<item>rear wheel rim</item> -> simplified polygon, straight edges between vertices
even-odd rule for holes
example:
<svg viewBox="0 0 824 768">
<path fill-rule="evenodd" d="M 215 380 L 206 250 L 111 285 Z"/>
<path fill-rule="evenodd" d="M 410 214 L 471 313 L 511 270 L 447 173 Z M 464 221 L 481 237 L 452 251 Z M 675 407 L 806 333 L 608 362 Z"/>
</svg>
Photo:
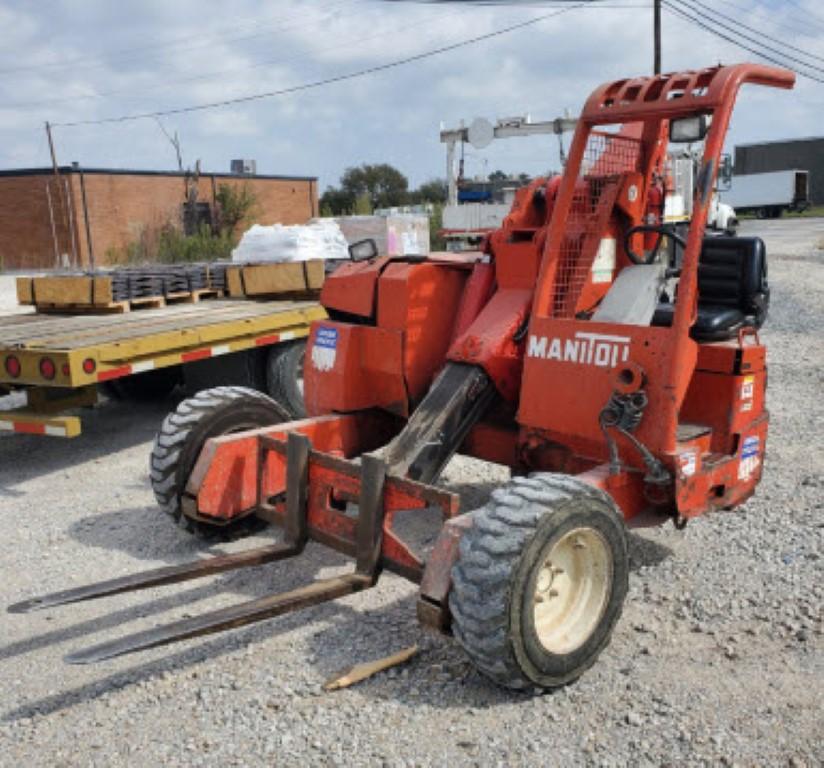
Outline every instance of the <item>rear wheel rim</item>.
<svg viewBox="0 0 824 768">
<path fill-rule="evenodd" d="M 535 631 L 540 644 L 546 652 L 557 655 L 569 654 L 582 646 L 597 628 L 605 612 L 611 592 L 613 563 L 611 551 L 605 538 L 598 530 L 588 527 L 578 527 L 567 532 L 553 544 L 540 562 L 533 597 L 533 616 Z"/>
</svg>

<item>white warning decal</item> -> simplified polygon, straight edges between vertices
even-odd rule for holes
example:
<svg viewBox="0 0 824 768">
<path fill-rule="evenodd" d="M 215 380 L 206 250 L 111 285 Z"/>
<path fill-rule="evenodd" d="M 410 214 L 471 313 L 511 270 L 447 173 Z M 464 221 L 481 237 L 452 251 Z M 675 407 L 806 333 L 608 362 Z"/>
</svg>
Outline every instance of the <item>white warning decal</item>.
<svg viewBox="0 0 824 768">
<path fill-rule="evenodd" d="M 751 411 L 753 407 L 754 387 L 754 377 L 748 376 L 742 382 L 740 390 L 740 398 L 741 400 L 740 411 L 743 412 Z"/>
<path fill-rule="evenodd" d="M 750 436 L 745 439 L 742 446 L 739 466 L 738 471 L 738 478 L 742 480 L 747 480 L 758 468 L 760 464 L 760 441 L 758 436 Z"/>
<path fill-rule="evenodd" d="M 334 367 L 336 359 L 336 352 L 338 337 L 338 329 L 321 326 L 317 331 L 312 349 L 311 356 L 313 366 L 320 371 L 329 371 Z"/>
<path fill-rule="evenodd" d="M 690 451 L 679 454 L 679 461 L 682 475 L 688 477 L 695 474 L 697 461 L 696 458 L 696 453 L 693 451 Z"/>
</svg>

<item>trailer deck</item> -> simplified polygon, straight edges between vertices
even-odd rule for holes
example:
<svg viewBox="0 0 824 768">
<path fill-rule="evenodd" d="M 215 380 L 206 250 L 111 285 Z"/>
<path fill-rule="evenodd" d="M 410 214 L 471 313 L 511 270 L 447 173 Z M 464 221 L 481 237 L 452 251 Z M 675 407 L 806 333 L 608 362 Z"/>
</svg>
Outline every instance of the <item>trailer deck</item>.
<svg viewBox="0 0 824 768">
<path fill-rule="evenodd" d="M 0 413 L 0 430 L 57 435 L 71 437 L 80 433 L 79 418 L 71 416 L 54 416 L 56 411 L 92 404 L 97 398 L 97 384 L 140 373 L 287 341 L 307 336 L 311 321 L 325 317 L 323 309 L 313 300 L 252 300 L 220 299 L 202 303 L 182 304 L 118 315 L 73 315 L 26 313 L 0 316 L 0 387 L 8 391 L 26 389 L 29 403 L 25 408 Z"/>
</svg>

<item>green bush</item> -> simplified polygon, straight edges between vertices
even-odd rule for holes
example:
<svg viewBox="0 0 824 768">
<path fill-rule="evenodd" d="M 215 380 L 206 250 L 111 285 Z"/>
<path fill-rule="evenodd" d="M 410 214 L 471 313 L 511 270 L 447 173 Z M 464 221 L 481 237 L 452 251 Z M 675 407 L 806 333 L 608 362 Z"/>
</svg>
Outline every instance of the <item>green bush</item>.
<svg viewBox="0 0 824 768">
<path fill-rule="evenodd" d="M 433 206 L 432 212 L 429 216 L 430 238 L 430 251 L 442 251 L 446 250 L 446 242 L 440 232 L 443 226 L 443 204 L 435 203 Z"/>
<path fill-rule="evenodd" d="M 160 231 L 155 256 L 155 260 L 161 263 L 180 263 L 206 261 L 212 261 L 230 258 L 232 249 L 237 245 L 235 237 L 226 232 L 213 233 L 211 229 L 204 224 L 196 234 L 187 236 L 171 225 L 167 225 Z"/>
<path fill-rule="evenodd" d="M 239 227 L 242 223 L 247 222 L 254 217 L 258 209 L 258 199 L 247 183 L 237 186 L 226 184 L 220 185 L 215 196 L 216 210 L 215 230 L 221 234 L 236 235 Z"/>
<path fill-rule="evenodd" d="M 122 249 L 109 248 L 106 253 L 107 263 L 111 265 L 124 264 L 141 264 L 155 262 L 171 264 L 230 259 L 232 251 L 239 241 L 242 230 L 255 215 L 257 210 L 257 198 L 248 184 L 238 185 L 221 184 L 216 192 L 212 226 L 203 223 L 197 232 L 188 235 L 170 221 L 155 227 L 143 226 L 137 235 Z"/>
</svg>

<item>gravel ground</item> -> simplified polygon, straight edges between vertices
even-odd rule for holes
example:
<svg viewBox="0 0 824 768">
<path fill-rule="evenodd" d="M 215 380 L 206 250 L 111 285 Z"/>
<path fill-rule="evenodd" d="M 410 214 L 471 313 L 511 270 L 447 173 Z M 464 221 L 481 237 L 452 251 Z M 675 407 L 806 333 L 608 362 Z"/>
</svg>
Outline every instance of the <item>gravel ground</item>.
<svg viewBox="0 0 824 768">
<path fill-rule="evenodd" d="M 746 232 L 762 225 L 772 254 L 773 311 L 763 336 L 769 342 L 771 431 L 764 479 L 757 494 L 743 509 L 694 521 L 682 532 L 668 524 L 632 532 L 633 572 L 627 605 L 609 648 L 580 682 L 554 693 L 535 697 L 497 690 L 474 672 L 455 643 L 423 633 L 415 623 L 414 587 L 390 574 L 371 592 L 245 629 L 87 668 L 64 665 L 65 653 L 101 640 L 346 570 L 345 561 L 314 544 L 297 560 L 161 590 L 24 616 L 0 615 L 0 764 L 5 765 L 536 765 L 821 765 L 824 761 L 822 704 L 824 649 L 822 642 L 824 447 L 820 426 L 824 423 L 824 253 L 813 251 L 824 225 L 814 222 L 745 223 Z M 148 485 L 147 456 L 154 431 L 172 402 L 145 406 L 104 405 L 87 416 L 84 436 L 72 442 L 21 436 L 0 437 L 0 518 L 8 530 L 0 571 L 4 604 L 38 592 L 191 558 L 214 551 L 171 526 L 156 511 Z M 423 648 L 412 662 L 345 691 L 323 693 L 324 678 L 356 661 L 373 659 L 415 642 Z M 507 473 L 460 457 L 448 467 L 447 481 L 470 505 L 479 503 Z M 221 547 L 230 550 L 250 546 L 247 541 Z"/>
</svg>

